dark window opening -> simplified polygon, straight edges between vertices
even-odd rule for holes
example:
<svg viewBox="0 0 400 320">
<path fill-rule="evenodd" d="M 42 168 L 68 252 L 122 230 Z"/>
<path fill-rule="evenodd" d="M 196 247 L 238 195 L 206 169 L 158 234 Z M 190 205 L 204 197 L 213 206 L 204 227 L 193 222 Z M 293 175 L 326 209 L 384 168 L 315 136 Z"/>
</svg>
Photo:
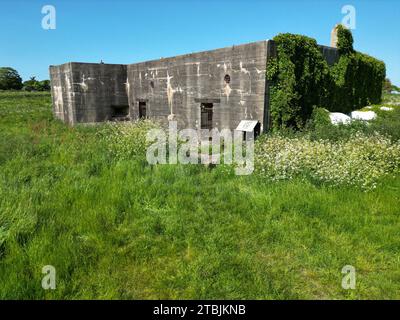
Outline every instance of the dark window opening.
<svg viewBox="0 0 400 320">
<path fill-rule="evenodd" d="M 139 119 L 145 119 L 147 118 L 146 111 L 146 102 L 141 102 L 140 100 L 139 105 Z"/>
<path fill-rule="evenodd" d="M 261 131 L 261 126 L 260 122 L 258 122 L 254 129 L 254 137 L 255 139 L 260 135 Z"/>
<path fill-rule="evenodd" d="M 207 129 L 211 130 L 212 129 L 213 111 L 213 104 L 211 103 L 202 103 L 201 106 L 201 129 Z"/>
<path fill-rule="evenodd" d="M 126 119 L 129 115 L 129 106 L 125 105 L 113 105 L 112 107 L 111 105 L 112 113 L 112 117 L 113 119 L 117 119 L 126 120 L 125 117 Z"/>
</svg>

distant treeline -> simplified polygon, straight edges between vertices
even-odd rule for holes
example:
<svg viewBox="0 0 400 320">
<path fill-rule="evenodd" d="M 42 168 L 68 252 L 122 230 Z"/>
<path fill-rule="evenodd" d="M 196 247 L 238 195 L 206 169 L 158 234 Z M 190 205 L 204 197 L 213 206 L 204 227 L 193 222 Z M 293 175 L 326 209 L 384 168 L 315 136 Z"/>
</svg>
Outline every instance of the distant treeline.
<svg viewBox="0 0 400 320">
<path fill-rule="evenodd" d="M 392 83 L 390 79 L 386 78 L 384 82 L 383 88 L 384 92 L 389 93 L 394 92 L 392 91 L 400 92 L 400 87 L 397 86 L 393 84 Z"/>
<path fill-rule="evenodd" d="M 13 90 L 36 91 L 50 91 L 50 80 L 45 80 L 39 81 L 34 77 L 32 77 L 28 80 L 23 82 L 18 72 L 14 69 L 10 67 L 0 67 L 0 90 Z"/>
</svg>

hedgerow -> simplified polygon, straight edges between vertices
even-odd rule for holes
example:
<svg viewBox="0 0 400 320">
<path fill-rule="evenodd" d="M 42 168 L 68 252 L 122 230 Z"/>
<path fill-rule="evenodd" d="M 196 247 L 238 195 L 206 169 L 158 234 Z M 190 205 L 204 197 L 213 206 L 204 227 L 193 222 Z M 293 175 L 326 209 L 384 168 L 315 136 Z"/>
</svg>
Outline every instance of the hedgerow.
<svg viewBox="0 0 400 320">
<path fill-rule="evenodd" d="M 333 66 L 329 66 L 315 40 L 306 36 L 290 34 L 280 34 L 273 39 L 276 45 L 277 55 L 267 63 L 267 78 L 270 90 L 270 111 L 272 122 L 272 128 L 292 127 L 297 128 L 303 127 L 315 107 L 321 107 L 333 111 L 346 113 L 369 104 L 375 104 L 381 102 L 382 90 L 382 84 L 385 78 L 385 63 L 367 55 L 354 51 L 353 46 L 353 38 L 351 32 L 340 25 L 338 31 L 338 41 L 339 59 Z"/>
</svg>

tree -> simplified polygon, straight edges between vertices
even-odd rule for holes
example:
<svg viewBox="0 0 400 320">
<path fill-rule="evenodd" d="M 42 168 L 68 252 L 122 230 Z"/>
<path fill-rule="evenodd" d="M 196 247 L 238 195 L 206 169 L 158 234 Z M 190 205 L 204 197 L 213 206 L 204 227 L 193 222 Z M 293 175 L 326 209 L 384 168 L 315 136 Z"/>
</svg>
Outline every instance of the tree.
<svg viewBox="0 0 400 320">
<path fill-rule="evenodd" d="M 385 78 L 384 82 L 383 83 L 383 91 L 387 93 L 392 93 L 390 92 L 395 91 L 400 92 L 400 88 L 393 84 L 389 78 Z"/>
<path fill-rule="evenodd" d="M 392 90 L 393 86 L 390 80 L 391 79 L 385 78 L 384 82 L 383 83 L 383 91 L 385 92 L 389 92 L 389 94 Z"/>
<path fill-rule="evenodd" d="M 0 70 L 0 90 L 20 90 L 22 87 L 22 80 L 18 73 L 15 69 L 8 67 L 1 67 Z"/>
<path fill-rule="evenodd" d="M 36 79 L 36 77 L 32 76 L 34 77 L 30 77 L 30 79 L 24 82 L 23 83 L 23 90 L 28 91 L 38 91 L 39 87 L 39 83 Z"/>
<path fill-rule="evenodd" d="M 40 90 L 41 91 L 50 91 L 50 80 L 44 80 L 39 82 Z"/>
<path fill-rule="evenodd" d="M 23 90 L 28 91 L 49 91 L 50 89 L 50 82 L 49 80 L 45 80 L 41 81 L 36 80 L 36 77 L 33 76 L 28 80 L 23 83 Z"/>
</svg>

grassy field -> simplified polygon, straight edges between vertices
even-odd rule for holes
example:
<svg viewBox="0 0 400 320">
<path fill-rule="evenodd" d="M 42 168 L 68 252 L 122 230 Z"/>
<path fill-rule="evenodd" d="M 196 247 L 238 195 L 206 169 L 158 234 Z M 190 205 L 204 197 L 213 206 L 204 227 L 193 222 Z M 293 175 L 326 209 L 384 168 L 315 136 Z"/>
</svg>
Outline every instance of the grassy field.
<svg viewBox="0 0 400 320">
<path fill-rule="evenodd" d="M 400 175 L 386 176 L 374 190 L 364 191 L 354 187 L 317 184 L 299 178 L 276 182 L 268 181 L 258 175 L 236 176 L 228 166 L 218 166 L 212 170 L 199 165 L 150 166 L 139 156 L 117 157 L 103 137 L 107 130 L 102 126 L 80 126 L 71 128 L 52 118 L 50 95 L 42 94 L 0 93 L 0 299 L 118 299 L 384 299 L 400 299 Z M 41 286 L 43 265 L 54 265 L 57 273 L 57 290 L 43 290 Z M 353 265 L 357 273 L 356 290 L 344 290 L 341 285 L 343 275 L 341 271 L 344 265 Z"/>
</svg>

